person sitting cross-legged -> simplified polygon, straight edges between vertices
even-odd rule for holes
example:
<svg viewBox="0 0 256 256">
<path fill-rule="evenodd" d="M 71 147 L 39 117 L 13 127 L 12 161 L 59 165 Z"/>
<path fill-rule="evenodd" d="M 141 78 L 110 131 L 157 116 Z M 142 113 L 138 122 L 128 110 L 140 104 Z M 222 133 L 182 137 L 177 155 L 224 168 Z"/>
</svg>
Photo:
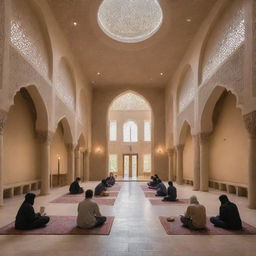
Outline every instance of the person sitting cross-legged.
<svg viewBox="0 0 256 256">
<path fill-rule="evenodd" d="M 80 187 L 79 183 L 81 179 L 78 177 L 77 177 L 75 181 L 71 183 L 70 188 L 69 187 L 70 194 L 80 194 L 84 192 L 84 189 L 81 187 Z"/>
<path fill-rule="evenodd" d="M 206 210 L 204 206 L 200 204 L 199 203 L 196 196 L 191 196 L 190 199 L 190 204 L 187 208 L 185 215 L 186 216 L 181 216 L 181 218 L 180 219 L 184 226 L 190 229 L 195 230 L 205 229 L 206 227 Z"/>
<path fill-rule="evenodd" d="M 212 222 L 215 226 L 220 227 L 225 229 L 238 230 L 242 229 L 242 224 L 237 206 L 233 203 L 229 201 L 228 197 L 225 195 L 221 195 L 219 198 L 221 205 L 219 211 L 219 216 L 213 217 L 210 218 L 211 224 Z"/>
<path fill-rule="evenodd" d="M 176 201 L 177 199 L 177 192 L 176 187 L 173 186 L 173 183 L 174 182 L 170 181 L 168 183 L 169 186 L 167 190 L 167 195 L 168 196 L 164 197 L 163 201 Z"/>
<path fill-rule="evenodd" d="M 161 182 L 163 181 L 159 180 L 159 184 L 157 185 L 156 196 L 166 196 L 167 195 L 167 191 L 166 186 Z"/>
<path fill-rule="evenodd" d="M 110 195 L 106 192 L 107 183 L 106 185 L 106 181 L 104 178 L 101 182 L 101 183 L 98 184 L 95 189 L 95 196 L 106 196 Z"/>
<path fill-rule="evenodd" d="M 80 228 L 84 229 L 88 229 L 96 227 L 103 225 L 106 221 L 107 219 L 106 217 L 101 215 L 99 208 L 97 204 L 97 203 L 92 200 L 93 195 L 93 191 L 91 190 L 86 190 L 85 194 L 85 198 L 83 201 L 79 203 L 78 207 L 77 226 Z"/>
<path fill-rule="evenodd" d="M 109 178 L 108 176 L 106 179 L 107 186 L 113 186 L 115 183 L 115 176 L 114 178 L 113 172 L 110 172 Z"/>
<path fill-rule="evenodd" d="M 39 213 L 35 213 L 34 210 L 33 206 L 36 195 L 33 193 L 28 193 L 25 195 L 25 199 L 24 201 L 20 207 L 16 216 L 15 225 L 15 229 L 23 230 L 27 230 L 39 228 L 44 227 L 49 222 L 50 218 L 47 216 L 43 216 Z"/>
</svg>

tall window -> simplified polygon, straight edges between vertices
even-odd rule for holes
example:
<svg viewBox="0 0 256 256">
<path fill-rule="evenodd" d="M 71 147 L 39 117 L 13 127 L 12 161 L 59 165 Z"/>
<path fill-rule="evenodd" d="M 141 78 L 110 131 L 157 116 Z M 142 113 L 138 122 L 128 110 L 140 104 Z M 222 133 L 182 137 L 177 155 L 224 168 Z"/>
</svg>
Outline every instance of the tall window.
<svg viewBox="0 0 256 256">
<path fill-rule="evenodd" d="M 117 123 L 114 119 L 114 121 L 110 121 L 109 128 L 109 137 L 110 141 L 116 141 L 117 139 Z"/>
<path fill-rule="evenodd" d="M 151 172 L 151 154 L 145 154 L 143 157 L 143 172 Z"/>
<path fill-rule="evenodd" d="M 118 156 L 115 154 L 110 154 L 109 157 L 109 172 L 117 172 L 118 170 Z"/>
<path fill-rule="evenodd" d="M 144 121 L 144 141 L 151 141 L 151 122 L 149 121 Z"/>
<path fill-rule="evenodd" d="M 126 121 L 128 122 L 124 123 L 123 128 L 123 141 L 126 142 L 137 142 L 138 140 L 138 129 L 137 124 L 133 121 Z"/>
</svg>

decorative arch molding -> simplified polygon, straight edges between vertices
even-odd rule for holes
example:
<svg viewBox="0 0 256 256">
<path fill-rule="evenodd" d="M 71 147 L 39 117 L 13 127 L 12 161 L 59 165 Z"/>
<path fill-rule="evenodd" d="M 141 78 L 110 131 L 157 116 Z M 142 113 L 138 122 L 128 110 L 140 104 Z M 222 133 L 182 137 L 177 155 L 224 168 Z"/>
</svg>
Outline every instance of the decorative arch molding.
<svg viewBox="0 0 256 256">
<path fill-rule="evenodd" d="M 178 135 L 178 145 L 184 145 L 185 143 L 186 137 L 189 130 L 191 131 L 191 125 L 189 121 L 185 120 L 184 121 L 181 127 L 180 128 Z"/>
<path fill-rule="evenodd" d="M 64 143 L 67 144 L 72 144 L 73 146 L 73 137 L 71 128 L 69 120 L 65 117 L 62 118 L 58 121 L 56 126 L 55 129 L 55 133 L 57 129 L 60 122 L 62 124 L 64 132 Z"/>
<path fill-rule="evenodd" d="M 39 73 L 46 78 L 51 80 L 52 78 L 53 57 L 52 48 L 51 42 L 44 16 L 38 4 L 33 0 L 12 0 L 11 3 L 12 8 L 11 17 L 11 21 L 10 42 L 12 45 L 37 71 Z"/>
<path fill-rule="evenodd" d="M 212 132 L 213 128 L 213 122 L 212 120 L 213 114 L 216 104 L 222 95 L 224 91 L 231 91 L 231 93 L 235 95 L 237 101 L 236 103 L 236 107 L 240 108 L 242 110 L 241 106 L 238 105 L 238 96 L 233 90 L 228 88 L 228 87 L 218 85 L 213 88 L 208 94 L 206 100 L 205 100 L 202 108 L 200 108 L 199 116 L 200 128 L 200 132 L 207 133 Z"/>
<path fill-rule="evenodd" d="M 43 96 L 43 93 L 40 92 L 40 88 L 35 85 L 26 85 L 24 86 L 19 86 L 17 91 L 16 89 L 15 93 L 14 90 L 12 94 L 12 99 L 10 102 L 9 109 L 14 103 L 14 98 L 17 93 L 22 88 L 26 89 L 26 90 L 31 98 L 36 110 L 36 130 L 39 131 L 48 131 L 49 129 L 50 124 L 49 119 L 49 111 L 48 111 L 46 102 Z"/>
<path fill-rule="evenodd" d="M 229 57 L 236 53 L 236 51 L 243 47 L 244 37 L 245 39 L 244 10 L 242 7 L 242 0 L 234 0 L 230 5 L 229 1 L 224 2 L 218 13 L 213 20 L 208 30 L 204 39 L 201 47 L 199 56 L 198 75 L 198 87 L 205 81 L 211 78 L 215 71 L 219 70 L 223 63 L 227 61 Z M 220 38 L 224 38 L 226 40 L 220 40 Z"/>
<path fill-rule="evenodd" d="M 57 78 L 57 80 L 55 86 L 57 92 L 59 96 L 68 106 L 74 110 L 75 110 L 76 102 L 76 83 L 75 74 L 73 69 L 70 63 L 66 57 L 61 57 L 59 63 Z"/>
<path fill-rule="evenodd" d="M 78 138 L 77 145 L 81 151 L 85 151 L 86 149 L 86 140 L 84 135 L 83 132 L 82 132 Z"/>
<path fill-rule="evenodd" d="M 178 113 L 182 112 L 189 104 L 192 100 L 193 101 L 196 91 L 196 87 L 194 81 L 194 74 L 191 65 L 188 64 L 184 67 L 179 80 L 176 97 L 177 99 L 177 107 Z"/>
</svg>

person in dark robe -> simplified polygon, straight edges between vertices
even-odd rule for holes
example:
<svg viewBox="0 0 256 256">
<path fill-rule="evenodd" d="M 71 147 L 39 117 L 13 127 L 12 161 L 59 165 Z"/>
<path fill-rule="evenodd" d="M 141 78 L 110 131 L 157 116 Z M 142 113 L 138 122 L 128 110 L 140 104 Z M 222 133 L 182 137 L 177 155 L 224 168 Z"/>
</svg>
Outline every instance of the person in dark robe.
<svg viewBox="0 0 256 256">
<path fill-rule="evenodd" d="M 50 218 L 47 216 L 43 216 L 39 213 L 35 213 L 34 210 L 33 206 L 36 195 L 32 193 L 29 193 L 25 195 L 25 199 L 21 206 L 20 207 L 16 216 L 15 225 L 15 229 L 23 230 L 27 230 L 39 228 L 43 227 L 49 222 Z"/>
<path fill-rule="evenodd" d="M 96 195 L 94 196 L 106 196 L 110 195 L 106 192 L 107 188 L 106 190 L 107 187 L 107 184 L 105 179 L 104 179 L 100 182 L 102 183 L 100 183 L 96 186 L 94 194 Z"/>
<path fill-rule="evenodd" d="M 157 185 L 158 185 L 158 181 L 156 177 L 152 176 L 152 181 L 148 183 L 148 187 L 152 189 L 156 189 Z"/>
<path fill-rule="evenodd" d="M 169 181 L 168 184 L 169 186 L 167 190 L 167 195 L 168 196 L 164 197 L 163 201 L 176 201 L 177 199 L 177 191 L 175 186 L 174 188 L 172 181 Z"/>
<path fill-rule="evenodd" d="M 84 189 L 81 187 L 80 187 L 79 183 L 81 179 L 78 177 L 77 177 L 75 181 L 71 183 L 70 188 L 69 187 L 70 194 L 80 194 L 84 192 Z"/>
<path fill-rule="evenodd" d="M 163 184 L 161 180 L 158 181 L 160 181 L 158 185 L 157 184 L 156 196 L 166 196 L 167 194 L 167 190 L 165 185 Z"/>
<path fill-rule="evenodd" d="M 109 177 L 106 178 L 106 182 L 108 187 L 111 186 L 113 186 L 115 183 L 115 178 L 112 172 L 111 171 Z"/>
<path fill-rule="evenodd" d="M 242 229 L 242 224 L 237 206 L 233 203 L 229 201 L 228 197 L 225 195 L 221 195 L 219 198 L 221 205 L 219 211 L 219 215 L 215 217 L 211 217 L 210 220 L 214 225 L 215 226 L 220 227 L 225 229 L 238 230 Z"/>
</svg>

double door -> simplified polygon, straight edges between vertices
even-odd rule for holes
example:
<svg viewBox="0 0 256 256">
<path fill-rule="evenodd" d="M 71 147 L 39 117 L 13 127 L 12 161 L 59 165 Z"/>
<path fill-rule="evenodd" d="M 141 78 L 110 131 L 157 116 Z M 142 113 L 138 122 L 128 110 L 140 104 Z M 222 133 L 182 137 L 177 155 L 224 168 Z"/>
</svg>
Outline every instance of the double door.
<svg viewBox="0 0 256 256">
<path fill-rule="evenodd" d="M 138 154 L 123 154 L 123 177 L 126 178 L 137 178 L 138 176 Z"/>
</svg>

